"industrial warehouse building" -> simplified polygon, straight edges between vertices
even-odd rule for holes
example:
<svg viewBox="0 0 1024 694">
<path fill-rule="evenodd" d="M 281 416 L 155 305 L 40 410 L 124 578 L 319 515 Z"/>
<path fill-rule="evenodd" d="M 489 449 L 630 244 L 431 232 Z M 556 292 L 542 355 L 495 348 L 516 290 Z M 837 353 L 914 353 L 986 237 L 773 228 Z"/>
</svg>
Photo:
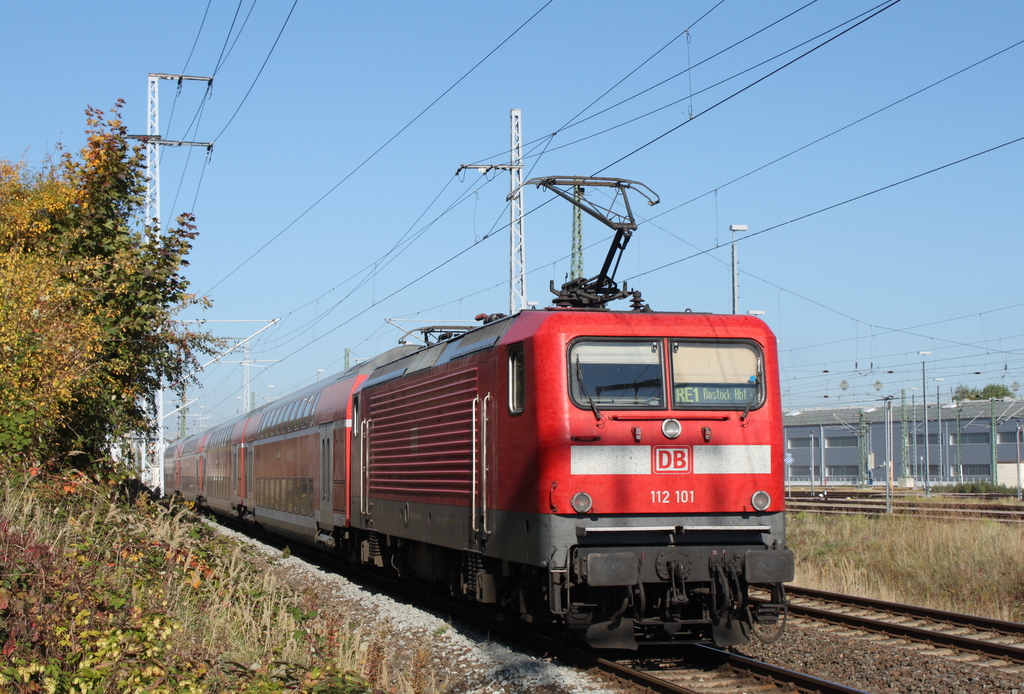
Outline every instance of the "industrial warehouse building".
<svg viewBox="0 0 1024 694">
<path fill-rule="evenodd" d="M 1014 488 L 1018 487 L 1024 423 L 1024 399 L 1011 399 L 928 404 L 926 419 L 922 405 L 890 398 L 875 407 L 861 408 L 812 409 L 786 412 L 784 417 L 787 482 L 801 485 L 886 484 L 886 463 L 891 460 L 893 485 L 918 488 L 962 481 L 993 481 Z"/>
</svg>

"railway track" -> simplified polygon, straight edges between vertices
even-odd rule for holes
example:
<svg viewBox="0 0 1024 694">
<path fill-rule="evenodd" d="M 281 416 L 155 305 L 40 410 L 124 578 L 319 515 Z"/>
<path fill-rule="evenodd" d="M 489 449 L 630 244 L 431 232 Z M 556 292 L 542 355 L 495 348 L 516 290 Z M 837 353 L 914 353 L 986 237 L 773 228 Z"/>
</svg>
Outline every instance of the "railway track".
<svg viewBox="0 0 1024 694">
<path fill-rule="evenodd" d="M 825 612 L 852 613 L 865 610 L 872 603 L 885 609 L 875 616 L 884 621 L 918 621 L 929 615 L 948 627 L 937 627 L 938 631 L 976 631 L 984 626 L 991 634 L 990 643 L 1013 646 L 1024 641 L 1020 626 L 994 620 L 965 622 L 963 616 L 798 589 L 792 589 L 793 614 L 786 634 L 776 643 L 780 650 L 748 650 L 748 655 L 783 666 L 776 667 L 742 655 L 697 647 L 655 647 L 631 653 L 596 652 L 572 647 L 562 635 L 549 635 L 525 628 L 517 621 L 501 623 L 475 606 L 452 604 L 447 600 L 425 599 L 423 591 L 406 590 L 398 583 L 338 566 L 329 556 L 296 546 L 293 552 L 323 569 L 346 574 L 350 579 L 440 614 L 484 635 L 529 655 L 532 663 L 554 660 L 576 668 L 600 690 L 628 694 L 653 691 L 693 694 L 800 692 L 827 694 L 852 694 L 858 692 L 900 691 L 903 683 L 918 682 L 924 672 L 944 679 L 947 673 L 936 669 L 934 657 L 949 657 L 947 668 L 969 673 L 956 681 L 1024 682 L 1024 666 L 1005 652 L 976 655 L 978 648 L 938 644 L 936 639 L 922 639 L 922 645 L 908 645 L 907 636 L 882 635 L 861 625 L 850 626 L 828 619 L 797 614 L 800 609 L 815 608 Z M 883 651 L 895 653 L 915 649 L 893 670 L 884 661 Z M 925 689 L 953 694 L 977 689 L 957 687 Z M 1005 684 L 985 691 L 1011 691 L 1014 686 Z M 911 660 L 915 669 L 908 673 L 902 664 Z M 893 618 L 892 614 L 910 614 L 910 618 Z M 835 668 L 836 653 L 844 666 Z M 980 674 L 986 664 L 991 675 Z"/>
<path fill-rule="evenodd" d="M 430 600 L 430 606 L 507 642 L 546 658 L 552 658 L 599 675 L 611 683 L 606 690 L 627 694 L 638 692 L 656 692 L 660 694 L 719 694 L 737 692 L 823 694 L 865 694 L 864 690 L 829 681 L 811 674 L 781 667 L 713 647 L 672 645 L 645 647 L 634 653 L 605 654 L 566 642 L 563 635 L 549 635 L 526 626 L 517 621 L 507 622 L 497 621 L 476 607 L 446 600 Z"/>
<path fill-rule="evenodd" d="M 1014 505 L 985 504 L 961 502 L 925 502 L 896 497 L 888 506 L 885 499 L 857 497 L 844 498 L 837 494 L 832 496 L 813 498 L 792 498 L 787 500 L 787 510 L 791 512 L 804 512 L 837 515 L 885 515 L 889 506 L 895 514 L 909 515 L 930 520 L 987 520 L 1011 524 L 1024 524 L 1024 506 Z"/>
<path fill-rule="evenodd" d="M 440 613 L 518 648 L 544 658 L 552 658 L 593 674 L 608 682 L 606 690 L 629 694 L 640 692 L 655 692 L 667 694 L 705 694 L 729 692 L 832 694 L 866 694 L 862 690 L 831 682 L 809 674 L 783 668 L 711 647 L 677 645 L 647 648 L 616 657 L 567 643 L 563 634 L 550 634 L 531 628 L 517 620 L 504 621 L 475 605 L 453 601 L 444 597 L 427 595 L 420 589 L 338 561 L 334 557 L 298 544 L 292 552 L 320 568 L 345 575 L 351 580 L 430 610 Z M 269 537 L 241 523 L 220 519 L 221 523 L 237 531 L 274 544 L 285 545 L 279 538 Z"/>
<path fill-rule="evenodd" d="M 924 644 L 933 648 L 936 654 L 955 658 L 961 661 L 999 668 L 1010 674 L 1024 675 L 1024 624 L 927 608 L 791 586 L 787 590 L 791 603 L 789 609 L 791 621 L 804 619 L 830 623 L 848 629 Z"/>
<path fill-rule="evenodd" d="M 812 675 L 782 668 L 736 654 L 705 646 L 691 646 L 683 649 L 675 647 L 661 655 L 655 650 L 645 652 L 642 658 L 609 660 L 599 659 L 595 667 L 619 680 L 628 681 L 652 691 L 688 694 L 712 694 L 726 692 L 755 692 L 766 694 L 773 692 L 795 692 L 825 694 L 864 694 L 863 690 L 828 681 Z"/>
</svg>

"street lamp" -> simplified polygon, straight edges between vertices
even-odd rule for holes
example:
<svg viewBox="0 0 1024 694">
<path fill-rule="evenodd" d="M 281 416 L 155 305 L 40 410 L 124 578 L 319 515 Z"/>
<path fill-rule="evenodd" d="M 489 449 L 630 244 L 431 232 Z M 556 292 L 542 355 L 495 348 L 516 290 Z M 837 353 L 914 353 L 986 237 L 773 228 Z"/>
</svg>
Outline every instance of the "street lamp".
<svg viewBox="0 0 1024 694">
<path fill-rule="evenodd" d="M 893 510 L 892 500 L 893 494 L 892 486 L 893 478 L 893 462 L 895 451 L 893 432 L 893 421 L 892 404 L 893 396 L 889 395 L 884 398 L 884 420 L 885 434 L 886 456 L 885 470 L 886 478 L 886 514 L 892 514 Z"/>
<path fill-rule="evenodd" d="M 924 441 L 925 455 L 924 483 L 925 489 L 925 496 L 930 498 L 930 488 L 929 479 L 930 469 L 929 434 L 927 410 L 927 391 L 925 371 L 925 360 L 922 358 L 922 385 L 923 415 L 925 435 Z M 919 351 L 918 354 L 923 356 L 930 355 L 931 351 Z"/>
<path fill-rule="evenodd" d="M 814 470 L 815 461 L 814 452 L 814 437 L 813 432 L 809 431 L 808 433 L 809 437 L 809 444 L 810 466 L 809 470 L 810 474 L 810 484 L 811 496 L 814 496 L 815 473 Z"/>
<path fill-rule="evenodd" d="M 1016 430 L 1017 466 L 1017 500 L 1022 501 L 1021 463 L 1021 455 L 1020 451 L 1022 426 L 1024 428 L 1024 421 L 1018 420 Z"/>
<path fill-rule="evenodd" d="M 943 456 L 944 440 L 942 428 L 942 421 L 940 385 L 936 383 L 936 390 L 937 426 L 937 442 L 938 464 L 939 477 L 942 478 L 945 473 L 945 469 L 943 465 Z M 938 377 L 933 379 L 938 382 L 944 381 L 944 378 Z M 947 463 L 948 465 L 948 451 L 947 453 Z"/>
</svg>

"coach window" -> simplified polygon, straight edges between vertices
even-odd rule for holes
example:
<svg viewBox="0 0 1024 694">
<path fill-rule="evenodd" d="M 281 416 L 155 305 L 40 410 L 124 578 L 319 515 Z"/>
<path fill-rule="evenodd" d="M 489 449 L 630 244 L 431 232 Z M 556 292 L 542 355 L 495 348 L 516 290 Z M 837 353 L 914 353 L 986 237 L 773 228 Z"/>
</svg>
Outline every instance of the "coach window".
<svg viewBox="0 0 1024 694">
<path fill-rule="evenodd" d="M 523 412 L 525 405 L 525 356 L 523 346 L 519 345 L 510 349 L 509 354 L 509 409 L 511 413 L 516 414 Z"/>
<path fill-rule="evenodd" d="M 581 340 L 574 343 L 569 350 L 569 372 L 570 392 L 573 402 L 581 408 L 640 409 L 664 409 L 664 387 L 661 340 L 645 339 L 641 340 Z"/>
<path fill-rule="evenodd" d="M 671 350 L 673 407 L 677 409 L 754 409 L 760 407 L 764 399 L 762 359 L 758 347 L 750 342 L 674 341 Z"/>
</svg>

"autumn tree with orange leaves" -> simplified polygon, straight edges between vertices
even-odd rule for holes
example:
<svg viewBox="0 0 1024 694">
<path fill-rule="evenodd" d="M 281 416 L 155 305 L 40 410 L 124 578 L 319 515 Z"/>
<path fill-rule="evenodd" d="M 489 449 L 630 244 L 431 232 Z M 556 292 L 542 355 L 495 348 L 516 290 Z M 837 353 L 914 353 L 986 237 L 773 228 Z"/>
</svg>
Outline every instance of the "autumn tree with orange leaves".
<svg viewBox="0 0 1024 694">
<path fill-rule="evenodd" d="M 101 110 L 87 108 L 87 142 L 77 156 L 59 150 L 33 171 L 26 163 L 0 160 L 0 456 L 29 465 L 71 466 L 83 470 L 109 469 L 111 446 L 127 433 L 152 430 L 150 403 L 163 384 L 182 388 L 197 365 L 197 356 L 214 344 L 209 334 L 185 329 L 172 318 L 187 305 L 203 301 L 188 292 L 188 284 L 181 272 L 195 235 L 192 215 L 181 215 L 170 229 L 160 232 L 141 223 L 146 183 L 142 147 L 129 144 L 119 101 L 108 118 Z"/>
</svg>

